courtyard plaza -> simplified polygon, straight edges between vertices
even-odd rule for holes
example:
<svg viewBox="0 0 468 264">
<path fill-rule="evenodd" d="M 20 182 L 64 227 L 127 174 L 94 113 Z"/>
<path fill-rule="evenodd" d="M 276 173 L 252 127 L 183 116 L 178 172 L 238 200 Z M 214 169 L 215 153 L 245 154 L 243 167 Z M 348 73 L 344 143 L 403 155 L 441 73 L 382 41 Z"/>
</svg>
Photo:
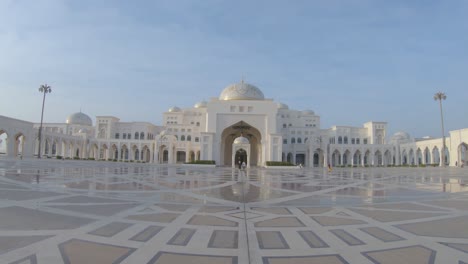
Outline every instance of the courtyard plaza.
<svg viewBox="0 0 468 264">
<path fill-rule="evenodd" d="M 468 187 L 464 184 L 468 179 L 468 170 L 463 168 L 335 168 L 330 172 L 323 168 L 270 169 L 257 167 L 242 170 L 225 167 L 217 167 L 44 159 L 0 159 L 0 263 L 35 263 L 44 264 L 67 263 L 149 263 L 166 264 L 255 263 L 259 264 L 306 263 L 415 263 L 468 263 Z"/>
</svg>

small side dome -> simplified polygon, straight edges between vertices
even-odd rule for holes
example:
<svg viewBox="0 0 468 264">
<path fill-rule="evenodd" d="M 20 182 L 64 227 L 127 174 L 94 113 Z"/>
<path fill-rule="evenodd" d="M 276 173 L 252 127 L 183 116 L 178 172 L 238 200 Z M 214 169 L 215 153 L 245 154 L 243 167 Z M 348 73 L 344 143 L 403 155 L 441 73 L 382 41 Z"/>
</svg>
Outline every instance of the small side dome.
<svg viewBox="0 0 468 264">
<path fill-rule="evenodd" d="M 314 115 L 315 114 L 314 111 L 310 110 L 306 110 L 302 111 L 302 114 L 307 115 Z"/>
<path fill-rule="evenodd" d="M 278 102 L 277 105 L 278 109 L 289 109 L 288 105 Z"/>
<path fill-rule="evenodd" d="M 181 108 L 177 107 L 178 106 L 174 106 L 172 107 L 167 111 L 170 112 L 181 112 L 182 111 Z"/>
<path fill-rule="evenodd" d="M 202 101 L 197 103 L 194 105 L 194 108 L 205 108 L 207 107 L 207 103 L 206 101 Z"/>
<path fill-rule="evenodd" d="M 68 124 L 81 125 L 92 126 L 92 119 L 87 115 L 81 112 L 77 112 L 72 114 L 67 117 L 66 122 Z"/>
<path fill-rule="evenodd" d="M 234 141 L 233 144 L 250 144 L 248 139 L 242 136 L 239 136 L 241 137 L 237 137 Z"/>
</svg>

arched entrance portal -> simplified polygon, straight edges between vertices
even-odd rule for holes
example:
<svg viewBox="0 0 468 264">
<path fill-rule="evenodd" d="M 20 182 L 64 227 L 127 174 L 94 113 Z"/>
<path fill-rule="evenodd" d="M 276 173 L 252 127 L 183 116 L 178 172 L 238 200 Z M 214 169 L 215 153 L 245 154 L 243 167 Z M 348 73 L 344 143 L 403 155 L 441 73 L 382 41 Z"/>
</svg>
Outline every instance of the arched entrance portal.
<svg viewBox="0 0 468 264">
<path fill-rule="evenodd" d="M 231 126 L 224 129 L 221 135 L 221 144 L 220 148 L 221 158 L 220 164 L 226 166 L 232 166 L 233 154 L 233 144 L 234 140 L 242 135 L 243 137 L 247 138 L 250 144 L 250 154 L 246 163 L 250 166 L 254 166 L 261 165 L 263 160 L 262 157 L 261 134 L 259 130 L 244 121 L 239 121 L 241 122 L 236 123 Z M 236 163 L 239 160 L 235 159 Z"/>
<path fill-rule="evenodd" d="M 247 158 L 248 158 L 246 150 L 245 150 L 241 148 L 242 149 L 237 150 L 235 156 L 236 165 L 241 164 L 243 162 L 247 163 Z"/>
</svg>

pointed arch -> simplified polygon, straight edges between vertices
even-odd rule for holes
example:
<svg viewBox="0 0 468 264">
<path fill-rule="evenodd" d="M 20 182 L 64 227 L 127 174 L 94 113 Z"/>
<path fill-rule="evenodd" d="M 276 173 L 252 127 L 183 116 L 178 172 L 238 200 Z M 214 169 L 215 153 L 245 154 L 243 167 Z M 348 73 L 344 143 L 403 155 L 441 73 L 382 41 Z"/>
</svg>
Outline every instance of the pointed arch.
<svg viewBox="0 0 468 264">
<path fill-rule="evenodd" d="M 468 165 L 468 144 L 464 142 L 461 142 L 458 147 L 457 149 L 458 153 L 458 157 L 457 166 L 464 167 Z"/>
<path fill-rule="evenodd" d="M 358 150 L 357 149 L 353 155 L 353 165 L 356 166 L 360 166 L 358 165 L 362 164 L 362 155 L 359 149 Z"/>
</svg>

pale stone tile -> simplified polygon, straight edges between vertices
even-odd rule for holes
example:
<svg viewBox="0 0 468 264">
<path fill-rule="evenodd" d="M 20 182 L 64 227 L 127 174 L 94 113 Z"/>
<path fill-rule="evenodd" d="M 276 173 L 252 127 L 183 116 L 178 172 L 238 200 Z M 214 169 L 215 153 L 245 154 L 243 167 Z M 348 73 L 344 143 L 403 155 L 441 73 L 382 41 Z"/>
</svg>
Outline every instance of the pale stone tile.
<svg viewBox="0 0 468 264">
<path fill-rule="evenodd" d="M 37 199 L 63 195 L 59 193 L 38 191 L 30 190 L 11 190 L 5 189 L 0 191 L 0 199 L 5 200 L 23 201 L 28 200 Z"/>
<path fill-rule="evenodd" d="M 332 226 L 351 225 L 366 224 L 367 222 L 361 220 L 345 218 L 342 218 L 330 216 L 311 216 L 311 218 L 323 226 Z"/>
<path fill-rule="evenodd" d="M 160 207 L 169 211 L 173 211 L 182 212 L 186 211 L 187 209 L 191 207 L 190 205 L 176 204 L 156 204 L 156 206 Z"/>
<path fill-rule="evenodd" d="M 273 257 L 263 257 L 263 262 L 269 264 L 292 264 L 290 263 L 299 264 L 346 264 L 349 262 L 346 262 L 343 258 L 338 255 L 324 255 L 320 256 L 303 256 Z"/>
<path fill-rule="evenodd" d="M 349 209 L 357 213 L 374 219 L 381 222 L 389 222 L 402 221 L 416 219 L 426 218 L 438 216 L 443 215 L 439 213 L 434 213 L 412 212 L 403 212 L 393 211 L 377 210 L 355 209 Z"/>
<path fill-rule="evenodd" d="M 411 233 L 423 236 L 443 237 L 448 238 L 464 238 L 468 239 L 468 230 L 467 226 L 468 220 L 468 216 L 460 216 L 458 217 L 429 221 L 405 224 L 395 225 L 399 228 Z"/>
<path fill-rule="evenodd" d="M 445 245 L 452 248 L 462 251 L 466 253 L 468 253 L 468 244 L 454 243 L 449 243 L 441 242 L 441 244 Z"/>
<path fill-rule="evenodd" d="M 118 222 L 112 222 L 93 231 L 88 233 L 90 234 L 99 236 L 110 237 L 118 233 L 131 226 L 133 224 Z"/>
<path fill-rule="evenodd" d="M 0 208 L 0 230 L 48 230 L 71 229 L 77 228 L 92 222 L 96 220 L 86 218 L 62 215 L 60 214 L 52 213 L 26 208 L 15 206 L 12 207 Z"/>
<path fill-rule="evenodd" d="M 157 226 L 149 226 L 134 236 L 130 238 L 130 240 L 142 242 L 144 242 L 148 241 L 163 229 L 163 227 Z"/>
<path fill-rule="evenodd" d="M 187 224 L 192 225 L 213 226 L 226 226 L 237 227 L 239 223 L 227 220 L 217 217 L 209 215 L 195 215 L 189 220 Z"/>
<path fill-rule="evenodd" d="M 238 248 L 238 231 L 224 230 L 215 230 L 212 235 L 209 242 L 208 247 L 211 248 Z"/>
<path fill-rule="evenodd" d="M 362 245 L 366 244 L 360 240 L 352 235 L 346 231 L 342 229 L 335 229 L 329 231 L 331 232 L 339 238 L 346 243 L 351 246 Z"/>
<path fill-rule="evenodd" d="M 128 201 L 116 199 L 103 198 L 103 197 L 88 196 L 78 195 L 80 196 L 75 196 L 52 200 L 47 201 L 47 203 L 127 203 L 132 201 Z"/>
<path fill-rule="evenodd" d="M 196 264 L 237 264 L 237 257 L 225 256 L 216 256 L 204 255 L 190 254 L 176 253 L 164 252 L 160 252 L 152 258 L 147 264 L 173 264 L 177 263 Z"/>
<path fill-rule="evenodd" d="M 135 204 L 108 204 L 106 205 L 73 205 L 47 206 L 49 207 L 76 212 L 102 216 L 111 216 L 118 213 L 129 209 L 135 207 Z"/>
<path fill-rule="evenodd" d="M 312 248 L 324 248 L 329 247 L 322 239 L 313 232 L 311 231 L 298 231 L 298 232 L 300 235 L 308 245 Z"/>
<path fill-rule="evenodd" d="M 251 209 L 255 211 L 257 211 L 264 212 L 272 214 L 285 215 L 290 215 L 291 213 L 287 208 L 281 207 L 275 207 L 267 208 L 255 207 Z"/>
<path fill-rule="evenodd" d="M 63 243 L 59 246 L 63 259 L 66 264 L 83 263 L 119 263 L 134 251 L 135 249 L 124 247 L 105 244 L 97 243 L 89 241 L 85 241 L 76 239 L 71 240 Z"/>
<path fill-rule="evenodd" d="M 459 210 L 468 211 L 468 201 L 464 200 L 443 200 L 439 201 L 435 201 L 427 202 L 424 203 L 442 207 L 453 208 Z"/>
<path fill-rule="evenodd" d="M 16 261 L 9 263 L 10 264 L 37 264 L 37 259 L 36 255 L 33 255 L 26 257 Z"/>
<path fill-rule="evenodd" d="M 378 239 L 385 242 L 390 242 L 403 240 L 405 239 L 401 237 L 378 227 L 364 227 L 366 228 L 361 228 L 359 229 Z"/>
<path fill-rule="evenodd" d="M 444 209 L 442 209 L 418 204 L 410 203 L 394 203 L 390 204 L 377 204 L 369 205 L 362 208 L 369 208 L 388 209 L 401 210 L 422 211 L 440 211 Z"/>
<path fill-rule="evenodd" d="M 294 217 L 280 217 L 276 218 L 257 222 L 253 225 L 256 227 L 303 227 L 305 226 L 298 218 Z"/>
<path fill-rule="evenodd" d="M 195 229 L 181 228 L 167 243 L 168 245 L 172 245 L 185 246 L 187 245 L 192 237 L 196 231 Z"/>
<path fill-rule="evenodd" d="M 306 214 L 320 214 L 325 213 L 332 210 L 334 208 L 328 207 L 300 207 L 297 209 L 299 209 L 305 213 Z"/>
<path fill-rule="evenodd" d="M 221 212 L 230 211 L 234 210 L 239 209 L 239 208 L 228 206 L 204 206 L 200 208 L 198 212 L 203 213 L 216 213 Z"/>
<path fill-rule="evenodd" d="M 256 233 L 258 242 L 261 249 L 289 249 L 289 246 L 282 235 L 281 232 L 277 231 L 257 231 Z"/>
<path fill-rule="evenodd" d="M 0 236 L 0 254 L 2 254 L 11 250 L 12 250 L 24 247 L 51 237 L 53 236 Z"/>
<path fill-rule="evenodd" d="M 154 214 L 150 214 L 132 215 L 127 217 L 127 219 L 133 220 L 144 221 L 152 222 L 169 223 L 175 220 L 180 214 L 172 213 L 158 213 Z"/>
<path fill-rule="evenodd" d="M 377 263 L 384 264 L 394 264 L 396 260 L 400 263 L 423 264 L 433 264 L 436 252 L 432 250 L 422 246 L 409 246 L 411 247 L 406 247 L 366 252 L 363 253 L 365 256 Z"/>
</svg>

